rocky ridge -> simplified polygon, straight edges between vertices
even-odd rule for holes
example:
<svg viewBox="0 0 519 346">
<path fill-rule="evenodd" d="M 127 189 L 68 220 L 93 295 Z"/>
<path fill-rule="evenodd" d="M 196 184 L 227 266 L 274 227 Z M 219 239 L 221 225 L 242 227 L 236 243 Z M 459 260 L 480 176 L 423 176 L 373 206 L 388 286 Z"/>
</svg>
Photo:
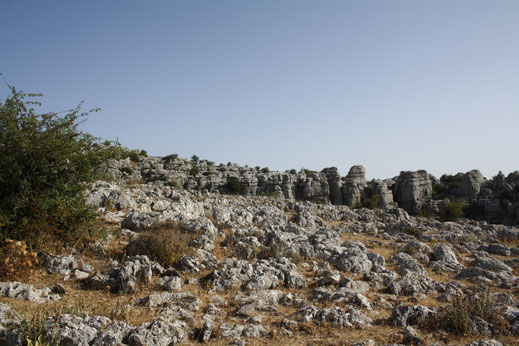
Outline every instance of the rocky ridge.
<svg viewBox="0 0 519 346">
<path fill-rule="evenodd" d="M 350 207 L 371 206 L 386 208 L 398 206 L 413 215 L 422 214 L 439 214 L 445 206 L 447 200 L 463 200 L 468 211 L 467 216 L 496 223 L 513 224 L 519 223 L 519 171 L 512 172 L 506 178 L 501 172 L 490 180 L 484 178 L 478 169 L 452 176 L 445 175 L 438 179 L 423 170 L 401 172 L 399 176 L 388 179 L 367 181 L 365 177 L 365 169 L 361 166 L 353 166 L 345 177 L 341 177 L 336 167 L 326 168 L 318 172 L 303 169 L 299 171 L 271 172 L 266 168 L 242 166 L 230 163 L 217 165 L 207 160 L 188 160 L 173 156 L 167 157 L 140 157 L 134 162 L 128 158 L 124 160 L 113 160 L 108 163 L 106 169 L 107 174 L 114 179 L 130 182 L 143 181 L 151 182 L 159 181 L 193 191 L 228 193 L 237 193 L 229 183 L 229 179 L 234 179 L 242 188 L 241 192 L 247 195 L 263 195 L 274 196 L 291 200 L 304 200 L 343 205 Z"/>
</svg>

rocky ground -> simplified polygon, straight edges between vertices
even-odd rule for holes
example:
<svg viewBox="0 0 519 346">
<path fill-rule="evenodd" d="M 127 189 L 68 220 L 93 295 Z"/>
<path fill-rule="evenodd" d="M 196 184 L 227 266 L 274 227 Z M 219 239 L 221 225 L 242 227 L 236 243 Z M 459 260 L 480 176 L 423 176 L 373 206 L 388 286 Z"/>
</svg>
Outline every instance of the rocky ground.
<svg viewBox="0 0 519 346">
<path fill-rule="evenodd" d="M 145 184 L 95 183 L 88 196 L 89 204 L 99 207 L 110 231 L 106 240 L 98 242 L 82 253 L 72 251 L 69 255 L 42 254 L 42 267 L 19 282 L 0 282 L 0 333 L 6 345 L 15 345 L 36 331 L 52 342 L 67 345 L 158 345 L 208 343 L 225 344 L 321 344 L 366 345 L 400 344 L 513 345 L 519 343 L 519 229 L 480 221 L 441 222 L 431 218 L 411 217 L 405 210 L 390 206 L 384 209 L 351 209 L 347 206 L 290 200 L 277 197 L 233 196 L 174 188 L 159 181 Z M 153 252 L 130 253 L 128 244 L 137 244 L 150 225 L 181 224 L 181 232 L 163 240 L 164 244 L 189 241 L 172 254 L 170 265 L 153 261 Z"/>
</svg>

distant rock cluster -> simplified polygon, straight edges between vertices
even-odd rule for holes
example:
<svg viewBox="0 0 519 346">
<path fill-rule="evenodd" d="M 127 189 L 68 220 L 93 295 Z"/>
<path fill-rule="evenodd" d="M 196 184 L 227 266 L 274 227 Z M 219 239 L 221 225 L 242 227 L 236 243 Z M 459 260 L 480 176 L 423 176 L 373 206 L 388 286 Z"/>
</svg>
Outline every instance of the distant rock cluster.
<svg viewBox="0 0 519 346">
<path fill-rule="evenodd" d="M 383 180 L 374 179 L 370 181 L 366 180 L 364 166 L 353 166 L 345 177 L 341 177 L 336 167 L 325 168 L 320 173 L 302 169 L 298 173 L 294 170 L 283 172 L 271 172 L 266 169 L 243 167 L 232 163 L 217 165 L 208 161 L 189 160 L 176 157 L 140 157 L 138 161 L 122 160 L 111 160 L 106 167 L 106 172 L 111 178 L 129 181 L 161 182 L 194 191 L 232 193 L 228 183 L 230 178 L 235 179 L 243 187 L 242 191 L 248 195 L 270 195 L 292 200 L 304 200 L 353 207 L 377 207 L 386 209 L 398 206 L 413 215 L 423 214 L 439 214 L 446 205 L 446 200 L 461 200 L 470 211 L 468 217 L 497 223 L 512 224 L 519 224 L 519 171 L 512 172 L 506 178 L 501 172 L 490 180 L 485 179 L 477 169 L 452 176 L 442 176 L 440 180 L 423 170 L 401 172 L 399 176 Z"/>
</svg>

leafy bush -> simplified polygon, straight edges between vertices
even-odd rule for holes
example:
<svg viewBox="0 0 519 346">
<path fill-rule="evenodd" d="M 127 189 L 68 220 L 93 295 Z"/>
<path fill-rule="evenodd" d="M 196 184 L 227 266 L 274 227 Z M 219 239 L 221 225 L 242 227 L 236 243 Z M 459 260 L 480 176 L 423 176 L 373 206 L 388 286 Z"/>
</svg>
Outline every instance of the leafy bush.
<svg viewBox="0 0 519 346">
<path fill-rule="evenodd" d="M 194 162 L 192 163 L 197 164 L 199 161 L 199 157 L 197 155 L 193 155 L 191 158 L 191 162 Z"/>
<path fill-rule="evenodd" d="M 289 172 L 289 173 L 294 175 L 298 173 L 297 172 L 295 169 L 291 169 Z"/>
<path fill-rule="evenodd" d="M 178 154 L 172 154 L 165 156 L 163 159 L 166 161 L 173 161 L 177 159 L 178 158 Z"/>
<path fill-rule="evenodd" d="M 144 157 L 148 157 L 148 154 L 146 150 L 141 150 L 139 154 L 139 155 Z"/>
<path fill-rule="evenodd" d="M 126 174 L 130 175 L 134 172 L 133 171 L 131 168 L 127 167 L 123 167 L 122 169 L 121 167 L 121 172 L 122 172 Z"/>
<path fill-rule="evenodd" d="M 244 195 L 245 194 L 247 190 L 247 186 L 243 183 L 236 177 L 227 177 L 227 182 L 225 186 L 226 191 L 230 194 Z"/>
<path fill-rule="evenodd" d="M 187 254 L 189 250 L 189 244 L 198 234 L 192 233 L 185 229 L 184 223 L 170 222 L 151 225 L 146 231 L 140 233 L 138 237 L 127 245 L 126 251 L 128 255 L 147 255 L 151 260 L 156 261 L 167 268 L 175 263 L 176 259 L 183 255 Z"/>
<path fill-rule="evenodd" d="M 443 221 L 456 221 L 460 218 L 463 217 L 463 201 L 461 200 L 455 201 L 451 201 L 447 199 L 445 205 L 441 211 L 440 214 L 440 219 Z"/>
<path fill-rule="evenodd" d="M 16 91 L 14 87 L 9 86 L 11 93 L 4 101 L 0 100 L 0 191 L 0 240 L 8 238 L 17 239 L 24 239 L 31 245 L 42 234 L 52 235 L 64 242 L 72 242 L 79 237 L 83 242 L 100 229 L 91 223 L 97 217 L 92 209 L 86 207 L 84 201 L 84 192 L 88 183 L 99 177 L 96 171 L 107 159 L 114 156 L 120 146 L 112 146 L 112 142 L 99 143 L 98 139 L 80 130 L 79 126 L 93 110 L 88 112 L 81 112 L 81 104 L 71 110 L 60 113 L 48 113 L 38 114 L 33 107 L 41 103 L 29 101 L 40 94 L 28 94 Z"/>
<path fill-rule="evenodd" d="M 269 173 L 270 171 L 268 167 L 265 167 L 261 169 L 261 173 Z"/>
<path fill-rule="evenodd" d="M 379 195 L 374 195 L 371 197 L 369 197 L 362 200 L 362 205 L 364 208 L 371 209 L 379 208 L 381 204 L 381 196 Z"/>
<path fill-rule="evenodd" d="M 190 170 L 189 174 L 192 176 L 196 176 L 200 173 L 200 169 L 196 166 L 193 165 Z"/>
<path fill-rule="evenodd" d="M 129 153 L 129 157 L 131 161 L 136 162 L 140 161 L 139 160 L 139 153 L 136 151 L 130 151 Z"/>
</svg>

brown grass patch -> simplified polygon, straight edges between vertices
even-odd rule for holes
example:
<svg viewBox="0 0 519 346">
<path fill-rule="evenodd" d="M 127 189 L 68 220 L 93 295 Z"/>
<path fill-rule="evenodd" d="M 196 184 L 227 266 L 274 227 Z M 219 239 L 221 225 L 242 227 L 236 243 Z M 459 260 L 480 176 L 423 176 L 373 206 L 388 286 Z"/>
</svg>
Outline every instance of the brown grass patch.
<svg viewBox="0 0 519 346">
<path fill-rule="evenodd" d="M 189 244 L 198 234 L 190 232 L 186 230 L 184 224 L 180 222 L 166 222 L 153 225 L 143 232 L 134 240 L 130 241 L 126 248 L 126 255 L 146 255 L 152 260 L 158 262 L 166 268 L 175 264 L 175 262 L 180 256 L 190 254 L 190 249 Z"/>
</svg>

